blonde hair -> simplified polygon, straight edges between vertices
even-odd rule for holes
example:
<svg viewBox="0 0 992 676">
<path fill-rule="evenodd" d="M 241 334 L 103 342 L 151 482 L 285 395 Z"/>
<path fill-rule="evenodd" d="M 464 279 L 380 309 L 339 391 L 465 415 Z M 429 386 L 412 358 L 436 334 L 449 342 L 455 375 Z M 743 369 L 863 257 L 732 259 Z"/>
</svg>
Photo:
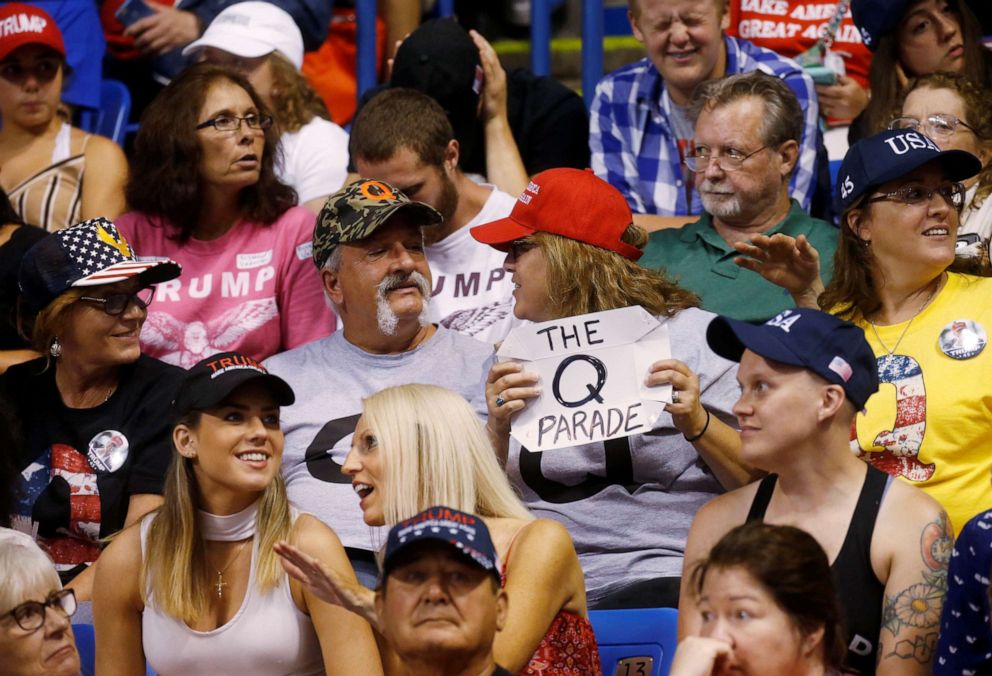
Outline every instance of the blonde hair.
<svg viewBox="0 0 992 676">
<path fill-rule="evenodd" d="M 208 611 L 212 573 L 207 564 L 204 539 L 200 533 L 197 519 L 198 489 L 191 460 L 175 452 L 166 479 L 163 504 L 154 517 L 149 529 L 147 545 L 141 568 L 141 597 L 147 606 L 149 593 L 154 599 L 155 605 L 165 613 L 189 624 Z M 276 542 L 290 538 L 293 522 L 282 476 L 278 474 L 262 493 L 258 502 L 255 541 L 258 553 L 254 583 L 263 591 L 274 588 L 285 574 L 273 547 Z M 195 428 L 199 422 L 200 412 L 194 412 L 177 423 Z"/>
<path fill-rule="evenodd" d="M 462 396 L 448 389 L 434 385 L 410 384 L 383 389 L 363 401 L 363 413 L 378 442 L 386 488 L 384 492 L 384 516 L 388 526 L 397 523 L 432 505 L 443 505 L 484 517 L 533 519 L 509 483 L 498 463 L 490 442 L 477 416 Z"/>
<path fill-rule="evenodd" d="M 54 299 L 38 313 L 34 319 L 26 322 L 31 339 L 32 346 L 44 355 L 48 356 L 50 347 L 60 331 L 66 326 L 67 315 L 73 305 L 88 292 L 86 288 L 74 287 L 66 290 Z"/>
<path fill-rule="evenodd" d="M 274 80 L 274 92 L 272 96 L 272 112 L 281 132 L 295 132 L 308 123 L 316 116 L 330 121 L 330 116 L 322 99 L 312 88 L 302 74 L 282 55 L 274 50 L 268 57 Z"/>
<path fill-rule="evenodd" d="M 553 234 L 539 231 L 523 241 L 541 248 L 547 264 L 547 287 L 551 308 L 556 317 L 566 317 L 638 305 L 654 315 L 674 316 L 678 311 L 700 305 L 698 297 L 669 279 L 663 272 L 642 267 L 617 253 L 583 242 Z M 620 240 L 642 250 L 648 241 L 646 230 L 631 223 L 623 233 Z"/>
</svg>

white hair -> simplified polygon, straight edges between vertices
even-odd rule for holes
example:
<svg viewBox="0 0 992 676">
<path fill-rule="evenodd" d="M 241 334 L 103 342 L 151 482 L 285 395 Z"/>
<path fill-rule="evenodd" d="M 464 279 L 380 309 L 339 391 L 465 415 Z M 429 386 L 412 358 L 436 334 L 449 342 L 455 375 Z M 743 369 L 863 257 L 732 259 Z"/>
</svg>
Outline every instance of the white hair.
<svg viewBox="0 0 992 676">
<path fill-rule="evenodd" d="M 32 592 L 41 589 L 48 591 L 62 588 L 60 579 L 51 560 L 29 534 L 7 528 L 0 528 L 0 571 L 3 571 L 3 585 L 0 585 L 0 613 L 5 613 L 26 600 L 27 596 Z"/>
</svg>

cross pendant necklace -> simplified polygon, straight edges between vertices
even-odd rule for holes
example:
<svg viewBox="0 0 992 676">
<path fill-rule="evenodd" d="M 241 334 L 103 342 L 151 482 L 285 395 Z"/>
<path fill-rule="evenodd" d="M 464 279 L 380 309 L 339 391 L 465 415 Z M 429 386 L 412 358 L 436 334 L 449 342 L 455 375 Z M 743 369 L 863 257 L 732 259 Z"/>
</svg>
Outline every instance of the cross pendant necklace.
<svg viewBox="0 0 992 676">
<path fill-rule="evenodd" d="M 223 575 L 240 555 L 248 543 L 252 541 L 250 538 L 241 544 L 229 562 L 221 569 L 216 570 L 217 574 L 217 581 L 213 586 L 216 592 L 217 598 L 222 598 L 224 587 L 229 586 L 223 579 Z"/>
</svg>

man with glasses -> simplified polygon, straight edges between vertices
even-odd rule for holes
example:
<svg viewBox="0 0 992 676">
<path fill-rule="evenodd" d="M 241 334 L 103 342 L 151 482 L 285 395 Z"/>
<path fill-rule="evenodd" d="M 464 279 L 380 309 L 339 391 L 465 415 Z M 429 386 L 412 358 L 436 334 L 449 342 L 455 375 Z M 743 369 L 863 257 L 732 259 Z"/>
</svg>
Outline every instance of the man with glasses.
<svg viewBox="0 0 992 676">
<path fill-rule="evenodd" d="M 645 45 L 647 57 L 607 75 L 597 86 L 590 113 L 591 165 L 596 174 L 616 187 L 625 196 L 635 216 L 635 222 L 651 230 L 666 227 L 679 227 L 700 214 L 703 206 L 693 187 L 698 176 L 680 163 L 692 145 L 693 125 L 687 109 L 695 88 L 703 82 L 759 70 L 780 79 L 796 94 L 802 113 L 796 169 L 790 179 L 790 192 L 805 209 L 822 207 L 812 201 L 817 188 L 825 201 L 829 177 L 817 175 L 827 160 L 818 126 L 819 109 L 813 81 L 798 64 L 771 51 L 723 34 L 729 23 L 726 0 L 629 0 L 628 17 L 635 37 Z"/>
<path fill-rule="evenodd" d="M 52 563 L 28 534 L 0 527 L 0 567 L 4 581 L 0 588 L 0 671 L 7 676 L 26 676 L 30 674 L 45 674 L 49 676 L 75 676 L 80 673 L 80 661 L 70 623 L 77 606 L 73 589 L 63 589 Z"/>
<path fill-rule="evenodd" d="M 695 136 L 685 158 L 686 169 L 693 172 L 705 212 L 698 220 L 678 229 L 665 229 L 652 233 L 640 265 L 652 268 L 662 268 L 683 286 L 699 295 L 705 309 L 741 320 L 765 320 L 794 305 L 791 298 L 764 277 L 737 265 L 738 251 L 734 246 L 756 238 L 773 238 L 780 233 L 810 243 L 819 251 L 823 275 L 829 280 L 838 230 L 824 221 L 810 217 L 789 194 L 789 183 L 799 157 L 803 114 L 793 92 L 779 79 L 758 72 L 710 81 L 698 89 L 690 107 L 690 117 L 695 120 Z"/>
</svg>

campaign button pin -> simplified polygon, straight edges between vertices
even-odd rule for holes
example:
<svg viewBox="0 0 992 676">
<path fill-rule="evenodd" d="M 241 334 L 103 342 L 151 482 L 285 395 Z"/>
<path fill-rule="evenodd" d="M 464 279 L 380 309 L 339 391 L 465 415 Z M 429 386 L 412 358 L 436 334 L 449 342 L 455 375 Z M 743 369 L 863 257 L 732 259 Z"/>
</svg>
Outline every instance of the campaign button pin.
<svg viewBox="0 0 992 676">
<path fill-rule="evenodd" d="M 975 357 L 983 351 L 988 342 L 988 334 L 980 324 L 971 320 L 954 320 L 939 333 L 938 343 L 941 350 L 945 355 L 958 360 L 965 360 Z"/>
<path fill-rule="evenodd" d="M 114 472 L 124 464 L 128 456 L 129 450 L 129 443 L 127 439 L 121 432 L 114 430 L 105 430 L 94 436 L 88 444 L 87 458 L 92 468 L 98 472 L 107 473 Z"/>
</svg>

